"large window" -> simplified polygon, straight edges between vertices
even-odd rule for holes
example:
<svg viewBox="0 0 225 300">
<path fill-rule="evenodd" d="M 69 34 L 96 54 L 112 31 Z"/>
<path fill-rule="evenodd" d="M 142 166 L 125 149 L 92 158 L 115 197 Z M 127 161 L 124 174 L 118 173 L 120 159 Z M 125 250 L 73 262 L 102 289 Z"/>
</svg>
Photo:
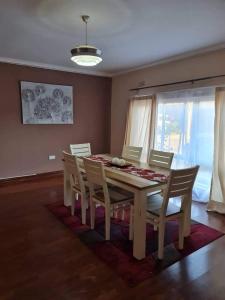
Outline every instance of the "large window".
<svg viewBox="0 0 225 300">
<path fill-rule="evenodd" d="M 211 182 L 213 159 L 214 127 L 214 122 L 215 90 L 212 88 L 203 88 L 201 89 L 197 89 L 173 92 L 162 93 L 157 95 L 157 111 L 156 120 L 155 143 L 155 148 L 164 151 L 174 152 L 173 168 L 179 168 L 191 166 L 198 164 L 200 167 L 199 173 L 193 191 L 193 199 L 200 201 L 207 202 L 209 198 L 209 194 Z"/>
</svg>

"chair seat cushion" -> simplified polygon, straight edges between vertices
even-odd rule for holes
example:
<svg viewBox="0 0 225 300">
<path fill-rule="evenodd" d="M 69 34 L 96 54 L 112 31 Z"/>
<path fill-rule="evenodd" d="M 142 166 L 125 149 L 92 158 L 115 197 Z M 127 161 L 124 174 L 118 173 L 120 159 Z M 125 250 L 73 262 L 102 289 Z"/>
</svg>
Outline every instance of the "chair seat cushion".
<svg viewBox="0 0 225 300">
<path fill-rule="evenodd" d="M 111 204 L 119 203 L 129 201 L 133 199 L 133 193 L 130 192 L 118 187 L 110 185 L 108 188 L 110 200 Z M 96 190 L 94 197 L 99 200 L 103 202 L 104 202 L 104 195 L 103 190 L 98 190 L 97 192 Z"/>
<path fill-rule="evenodd" d="M 159 194 L 155 194 L 148 196 L 147 200 L 147 204 L 146 211 L 156 216 L 159 216 L 161 211 L 161 209 L 163 202 L 163 198 L 160 193 Z M 178 214 L 181 212 L 180 207 L 177 206 L 169 202 L 167 207 L 166 216 L 170 216 Z"/>
<path fill-rule="evenodd" d="M 78 192 L 81 192 L 80 186 L 76 184 L 72 186 L 73 189 Z M 87 185 L 85 185 L 85 189 L 86 193 L 89 192 L 89 189 Z"/>
<path fill-rule="evenodd" d="M 88 195 L 90 191 L 89 192 L 89 188 L 88 181 L 85 181 L 84 183 L 85 191 Z M 75 184 L 75 185 L 72 186 L 72 188 L 76 191 L 81 193 L 81 191 L 80 186 Z M 95 185 L 94 188 L 94 190 L 100 190 L 102 189 L 101 186 L 97 185 Z"/>
</svg>

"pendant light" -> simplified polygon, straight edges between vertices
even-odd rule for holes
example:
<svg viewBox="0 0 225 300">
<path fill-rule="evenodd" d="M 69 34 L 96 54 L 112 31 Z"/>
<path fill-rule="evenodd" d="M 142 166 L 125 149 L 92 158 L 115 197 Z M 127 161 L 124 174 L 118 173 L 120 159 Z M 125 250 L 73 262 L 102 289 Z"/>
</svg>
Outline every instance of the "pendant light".
<svg viewBox="0 0 225 300">
<path fill-rule="evenodd" d="M 87 24 L 90 17 L 86 15 L 82 15 L 81 17 L 86 27 L 86 37 L 85 41 L 86 41 L 85 45 L 81 45 L 74 48 L 71 51 L 72 57 L 71 55 L 71 60 L 77 64 L 81 66 L 94 66 L 98 64 L 102 61 L 101 55 L 101 51 L 95 47 L 91 46 L 87 44 Z"/>
</svg>

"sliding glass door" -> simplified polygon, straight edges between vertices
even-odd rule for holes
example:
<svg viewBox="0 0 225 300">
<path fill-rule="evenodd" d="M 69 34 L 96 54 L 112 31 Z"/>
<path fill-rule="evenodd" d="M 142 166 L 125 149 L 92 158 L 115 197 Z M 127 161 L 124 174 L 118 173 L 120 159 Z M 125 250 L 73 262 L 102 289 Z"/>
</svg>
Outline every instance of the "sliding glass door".
<svg viewBox="0 0 225 300">
<path fill-rule="evenodd" d="M 196 165 L 196 164 L 200 165 L 200 170 L 193 191 L 193 199 L 198 201 L 207 202 L 209 198 L 212 171 L 213 157 L 214 127 L 214 122 L 215 90 L 212 88 L 200 88 L 202 89 L 197 89 L 173 92 L 163 93 L 157 95 L 157 113 L 156 120 L 155 143 L 155 148 L 164 151 L 174 152 L 173 168 L 181 168 Z"/>
</svg>

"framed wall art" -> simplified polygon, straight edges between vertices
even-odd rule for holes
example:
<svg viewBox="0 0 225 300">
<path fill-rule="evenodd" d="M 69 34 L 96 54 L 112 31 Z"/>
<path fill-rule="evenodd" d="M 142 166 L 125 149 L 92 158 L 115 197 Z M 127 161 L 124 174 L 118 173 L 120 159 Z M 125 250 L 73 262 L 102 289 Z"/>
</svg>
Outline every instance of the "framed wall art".
<svg viewBox="0 0 225 300">
<path fill-rule="evenodd" d="M 21 81 L 20 83 L 22 106 L 22 118 L 23 124 L 73 124 L 73 86 L 56 85 L 43 83 L 37 83 L 25 81 Z"/>
</svg>

